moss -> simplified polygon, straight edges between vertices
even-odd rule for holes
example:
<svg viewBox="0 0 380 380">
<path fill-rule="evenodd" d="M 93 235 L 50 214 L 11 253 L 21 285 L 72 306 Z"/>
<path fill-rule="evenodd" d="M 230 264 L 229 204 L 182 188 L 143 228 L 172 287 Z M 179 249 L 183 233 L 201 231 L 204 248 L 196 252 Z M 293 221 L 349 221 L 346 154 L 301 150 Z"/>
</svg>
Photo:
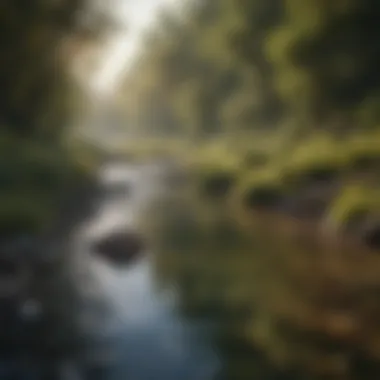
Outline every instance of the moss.
<svg viewBox="0 0 380 380">
<path fill-rule="evenodd" d="M 365 218 L 366 214 L 373 214 L 380 211 L 380 193 L 378 189 L 371 189 L 364 186 L 346 186 L 341 193 L 336 199 L 331 208 L 329 214 L 329 218 L 336 226 L 345 228 L 354 223 L 354 224 Z"/>
<path fill-rule="evenodd" d="M 268 164 L 270 157 L 268 153 L 262 151 L 256 150 L 252 150 L 254 151 L 248 151 L 242 154 L 242 162 L 244 166 L 244 167 L 252 169 L 262 167 Z"/>
<path fill-rule="evenodd" d="M 227 153 L 218 152 L 218 153 L 210 151 L 211 152 L 201 152 L 199 156 L 193 158 L 188 167 L 191 173 L 191 177 L 196 188 L 196 192 L 202 197 L 206 199 L 218 199 L 225 198 L 231 191 L 237 180 L 240 168 L 237 158 Z"/>
<path fill-rule="evenodd" d="M 353 136 L 348 143 L 348 147 L 347 148 L 349 157 L 350 167 L 355 170 L 363 170 L 375 168 L 380 166 L 380 135 L 375 133 L 372 134 Z"/>
<path fill-rule="evenodd" d="M 286 163 L 282 170 L 283 180 L 294 186 L 313 183 L 329 183 L 340 177 L 341 174 L 345 172 L 349 164 L 349 158 L 345 145 L 326 138 L 316 138 L 301 142 L 298 148 L 296 148 L 291 156 L 286 159 Z"/>
<path fill-rule="evenodd" d="M 360 239 L 363 244 L 371 249 L 380 250 L 380 192 L 378 188 L 370 188 L 363 186 L 350 186 L 343 190 L 341 195 L 338 197 L 330 211 L 330 219 L 335 227 Z"/>
</svg>

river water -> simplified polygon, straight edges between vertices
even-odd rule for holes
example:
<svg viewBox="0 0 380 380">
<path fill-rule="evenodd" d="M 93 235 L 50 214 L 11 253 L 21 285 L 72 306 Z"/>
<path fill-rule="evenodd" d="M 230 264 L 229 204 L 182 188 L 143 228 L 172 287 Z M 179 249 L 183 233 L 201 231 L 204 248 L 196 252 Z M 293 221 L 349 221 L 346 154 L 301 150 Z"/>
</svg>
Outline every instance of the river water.
<svg viewBox="0 0 380 380">
<path fill-rule="evenodd" d="M 103 358 L 106 365 L 97 369 L 96 375 L 106 380 L 154 380 L 158 379 L 173 380 L 211 380 L 215 375 L 219 366 L 217 355 L 202 332 L 202 326 L 195 326 L 177 316 L 175 293 L 171 291 L 164 292 L 156 290 L 152 277 L 152 269 L 148 253 L 125 269 L 111 267 L 99 259 L 87 259 L 92 256 L 87 254 L 92 241 L 116 229 L 135 229 L 137 218 L 149 200 L 165 189 L 160 182 L 160 171 L 158 167 L 144 165 L 138 166 L 110 165 L 103 168 L 98 177 L 105 191 L 98 201 L 97 212 L 78 231 L 75 244 L 82 257 L 82 267 L 90 267 L 97 280 L 96 286 L 89 285 L 88 291 L 96 292 L 107 299 L 109 303 L 107 315 L 94 322 L 94 327 L 98 340 L 93 344 L 89 354 L 90 360 L 99 360 Z M 90 319 L 98 315 L 88 307 L 84 320 L 87 327 L 91 324 Z M 114 194 L 111 189 L 119 187 L 118 193 Z M 94 374 L 88 376 L 95 380 Z"/>
</svg>

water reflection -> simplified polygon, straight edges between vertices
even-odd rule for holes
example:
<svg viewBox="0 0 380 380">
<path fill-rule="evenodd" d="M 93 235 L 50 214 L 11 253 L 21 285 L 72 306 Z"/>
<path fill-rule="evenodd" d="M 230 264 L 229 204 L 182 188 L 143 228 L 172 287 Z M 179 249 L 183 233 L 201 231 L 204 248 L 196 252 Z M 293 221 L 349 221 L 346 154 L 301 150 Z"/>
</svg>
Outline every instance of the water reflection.
<svg viewBox="0 0 380 380">
<path fill-rule="evenodd" d="M 219 323 L 219 329 L 215 337 L 222 366 L 218 379 L 229 380 L 258 379 L 265 380 L 305 380 L 314 379 L 371 380 L 377 378 L 380 372 L 379 351 L 379 286 L 378 277 L 380 265 L 378 254 L 339 240 L 317 240 L 310 225 L 300 225 L 299 221 L 272 213 L 249 214 L 247 220 L 238 219 L 227 205 L 209 202 L 191 192 L 179 201 L 175 199 L 166 203 L 164 208 L 153 205 L 154 218 L 146 221 L 146 228 L 156 245 L 155 265 L 157 276 L 163 284 L 176 283 L 180 291 L 180 303 L 183 314 L 196 320 L 206 315 Z"/>
<path fill-rule="evenodd" d="M 133 378 L 144 380 L 160 378 L 175 379 L 208 379 L 216 364 L 211 352 L 206 347 L 200 336 L 197 328 L 184 323 L 176 316 L 174 306 L 175 299 L 169 295 L 156 296 L 152 286 L 148 262 L 142 262 L 132 269 L 130 274 L 120 279 L 122 284 L 114 286 L 114 298 L 117 303 L 119 321 L 115 321 L 116 333 L 119 337 L 118 344 L 122 357 L 115 367 L 112 379 Z M 123 288 L 128 290 L 123 292 Z"/>
<path fill-rule="evenodd" d="M 91 357 L 108 354 L 108 366 L 102 369 L 102 378 L 108 380 L 130 379 L 147 380 L 154 379 L 179 380 L 193 380 L 212 379 L 218 366 L 217 355 L 207 343 L 200 326 L 195 326 L 183 321 L 176 313 L 176 300 L 174 292 L 169 291 L 161 292 L 156 291 L 152 276 L 149 254 L 145 258 L 124 270 L 109 267 L 100 261 L 92 261 L 87 265 L 92 265 L 105 296 L 110 302 L 110 311 L 103 323 L 96 346 L 101 353 L 91 352 Z M 133 228 L 138 212 L 154 190 L 152 183 L 153 177 L 151 171 L 138 167 L 134 168 L 112 167 L 108 170 L 104 169 L 101 178 L 105 189 L 117 183 L 133 184 L 134 190 L 130 197 L 114 199 L 105 191 L 103 200 L 99 205 L 98 215 L 88 223 L 78 236 L 78 243 L 81 250 L 89 246 L 93 238 L 117 228 Z M 98 367 L 96 376 L 101 376 Z"/>
</svg>

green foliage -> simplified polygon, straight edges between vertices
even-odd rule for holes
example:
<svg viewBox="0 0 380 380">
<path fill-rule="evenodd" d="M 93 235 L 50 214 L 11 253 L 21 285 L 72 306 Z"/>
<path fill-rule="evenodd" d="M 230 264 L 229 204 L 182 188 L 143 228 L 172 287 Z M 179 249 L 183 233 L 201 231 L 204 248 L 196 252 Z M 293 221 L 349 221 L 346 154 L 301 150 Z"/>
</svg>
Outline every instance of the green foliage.
<svg viewBox="0 0 380 380">
<path fill-rule="evenodd" d="M 356 113 L 356 122 L 364 128 L 372 129 L 376 129 L 378 127 L 380 119 L 380 100 L 378 94 L 374 94 L 374 95 L 364 99 L 360 104 Z"/>
<path fill-rule="evenodd" d="M 380 6 L 376 0 L 251 0 L 221 0 L 217 2 L 207 1 L 189 12 L 180 22 L 167 17 L 158 38 L 150 37 L 146 46 L 146 54 L 126 82 L 125 92 L 132 94 L 123 103 L 145 133 L 158 129 L 170 135 L 165 127 L 169 119 L 180 136 L 191 143 L 176 156 L 184 160 L 196 191 L 183 201 L 192 211 L 191 217 L 162 218 L 155 233 L 160 236 L 156 260 L 158 274 L 177 285 L 187 315 L 211 315 L 222 324 L 222 333 L 243 350 L 234 356 L 229 350 L 227 360 L 227 378 L 282 378 L 275 369 L 259 371 L 258 366 L 268 362 L 302 369 L 303 377 L 289 374 L 283 378 L 335 378 L 370 379 L 378 377 L 378 370 L 357 373 L 345 360 L 346 348 L 378 354 L 376 339 L 350 332 L 351 319 L 366 331 L 372 331 L 378 336 L 378 322 L 366 329 L 378 296 L 368 295 L 366 284 L 378 284 L 379 260 L 365 253 L 358 259 L 358 247 L 347 247 L 333 236 L 322 236 L 320 228 L 325 216 L 338 228 L 368 214 L 379 216 L 379 181 L 376 174 L 380 166 L 378 126 L 380 121 L 378 109 L 380 48 L 378 43 Z M 310 224 L 295 220 L 294 213 L 306 214 L 316 205 L 321 213 Z M 215 196 L 220 183 L 233 185 L 222 198 Z M 234 231 L 228 218 L 236 215 L 242 228 Z M 253 219 L 251 224 L 242 219 L 248 214 Z M 253 352 L 262 354 L 257 364 Z M 241 209 L 263 213 L 240 213 Z M 285 207 L 277 215 L 283 200 Z M 165 117 L 160 113 L 158 109 L 165 109 Z M 331 209 L 325 210 L 332 198 Z M 240 360 L 245 352 L 248 360 Z"/>
<path fill-rule="evenodd" d="M 231 0 L 235 5 L 237 10 L 242 16 L 243 21 L 238 29 L 232 35 L 231 44 L 234 52 L 252 67 L 252 71 L 257 73 L 256 90 L 260 97 L 260 104 L 257 110 L 257 121 L 261 124 L 269 126 L 276 124 L 283 115 L 284 111 L 281 99 L 276 92 L 274 84 L 274 70 L 268 62 L 266 55 L 266 39 L 269 34 L 279 23 L 283 16 L 283 2 L 280 0 L 272 0 L 263 2 L 258 0 L 251 1 L 239 0 Z"/>
<path fill-rule="evenodd" d="M 270 154 L 267 152 L 254 149 L 250 150 L 246 151 L 248 152 L 243 152 L 242 157 L 242 164 L 244 168 L 251 169 L 259 169 L 266 166 L 269 162 L 271 158 Z"/>
<path fill-rule="evenodd" d="M 43 142 L 34 141 L 29 139 L 22 139 L 3 136 L 0 144 L 2 148 L 0 152 L 0 182 L 1 186 L 0 197 L 0 233 L 9 236 L 19 233 L 36 233 L 43 232 L 55 219 L 59 204 L 65 197 L 65 193 L 79 184 L 89 173 L 88 168 L 85 172 L 72 153 L 62 148 L 47 145 Z"/>
<path fill-rule="evenodd" d="M 0 112 L 1 116 L 0 143 L 0 234 L 38 233 L 49 226 L 56 216 L 56 211 L 66 191 L 74 186 L 93 168 L 84 168 L 76 154 L 65 147 L 65 139 L 69 123 L 77 110 L 79 89 L 70 74 L 69 67 L 72 57 L 70 51 L 66 57 L 65 47 L 78 40 L 84 46 L 86 42 L 99 36 L 98 32 L 109 24 L 102 22 L 95 29 L 88 25 L 84 27 L 82 15 L 86 13 L 90 22 L 95 15 L 98 21 L 104 20 L 99 9 L 94 13 L 93 4 L 85 0 L 44 1 L 40 0 L 25 2 L 18 0 L 3 0 L 0 6 L 0 30 L 2 41 L 2 59 L 0 65 Z"/>
<path fill-rule="evenodd" d="M 357 171 L 369 169 L 376 169 L 380 161 L 379 134 L 377 130 L 373 131 L 375 132 L 357 133 L 347 142 L 349 155 L 350 164 L 352 168 L 357 170 Z"/>
<path fill-rule="evenodd" d="M 189 158 L 189 169 L 198 194 L 199 194 L 207 199 L 223 199 L 230 193 L 238 178 L 240 169 L 238 157 L 237 157 L 223 145 L 215 144 L 212 146 L 207 145 L 204 150 L 200 149 L 196 149 Z"/>
<path fill-rule="evenodd" d="M 312 136 L 312 138 L 302 141 L 296 146 L 284 165 L 282 172 L 284 180 L 290 183 L 298 183 L 304 181 L 322 181 L 326 180 L 329 181 L 337 179 L 344 173 L 347 168 L 349 162 L 349 158 L 345 144 L 334 140 L 325 135 L 320 136 Z"/>
<path fill-rule="evenodd" d="M 289 0 L 284 3 L 287 16 L 270 38 L 270 53 L 271 61 L 276 69 L 279 83 L 284 97 L 294 104 L 303 115 L 308 114 L 310 120 L 328 120 L 339 114 L 350 114 L 350 108 L 359 106 L 363 99 L 377 91 L 379 85 L 377 68 L 380 50 L 373 48 L 379 29 L 377 18 L 380 13 L 378 2 L 372 0 L 364 1 L 324 2 Z"/>
<path fill-rule="evenodd" d="M 359 125 L 376 129 L 378 123 L 377 100 L 379 83 L 377 69 L 380 49 L 375 48 L 378 29 L 377 17 L 380 11 L 376 0 L 349 0 L 332 4 L 326 1 L 274 0 L 266 1 L 224 0 L 215 5 L 208 2 L 187 9 L 185 18 L 180 20 L 164 14 L 159 37 L 148 37 L 145 55 L 126 82 L 126 93 L 132 87 L 139 91 L 133 91 L 133 100 L 124 99 L 123 104 L 130 103 L 130 112 L 135 114 L 142 129 L 149 124 L 149 131 L 158 128 L 164 130 L 168 124 L 188 137 L 206 137 L 227 131 L 231 133 L 269 128 L 275 129 L 290 118 L 302 124 L 300 130 L 307 133 L 319 128 L 336 131 L 347 131 Z M 146 115 L 150 115 L 151 121 L 145 120 Z M 164 109 L 166 117 L 161 116 Z"/>
<path fill-rule="evenodd" d="M 3 40 L 3 57 L 0 67 L 0 78 L 1 86 L 0 99 L 3 127 L 24 136 L 29 136 L 37 133 L 43 136 L 51 136 L 58 133 L 65 122 L 61 119 L 65 114 L 63 97 L 67 87 L 67 78 L 62 75 L 64 70 L 61 63 L 57 60 L 60 44 L 64 35 L 76 27 L 76 12 L 82 8 L 83 1 L 66 1 L 61 2 L 47 1 L 37 1 L 31 2 L 26 6 L 22 2 L 5 0 L 1 5 L 1 33 Z M 54 110 L 56 117 L 51 126 L 43 123 L 46 112 L 53 112 L 53 105 L 59 107 Z"/>
</svg>

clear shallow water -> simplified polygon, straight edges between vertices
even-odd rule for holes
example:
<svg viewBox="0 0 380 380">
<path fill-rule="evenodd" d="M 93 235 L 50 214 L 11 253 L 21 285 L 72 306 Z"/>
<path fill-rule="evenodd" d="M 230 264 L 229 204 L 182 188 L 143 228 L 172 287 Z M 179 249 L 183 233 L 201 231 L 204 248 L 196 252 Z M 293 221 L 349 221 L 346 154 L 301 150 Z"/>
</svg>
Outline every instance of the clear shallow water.
<svg viewBox="0 0 380 380">
<path fill-rule="evenodd" d="M 158 293 L 152 281 L 149 257 L 146 256 L 126 269 L 111 268 L 101 261 L 83 261 L 84 266 L 90 265 L 98 280 L 97 291 L 108 299 L 110 306 L 106 316 L 95 322 L 95 330 L 100 332 L 99 343 L 93 345 L 92 359 L 100 355 L 106 357 L 107 366 L 101 378 L 108 380 L 155 380 L 159 379 L 172 380 L 211 380 L 218 369 L 218 360 L 211 347 L 206 342 L 199 326 L 193 326 L 178 317 L 175 310 L 175 297 L 173 292 Z M 84 253 L 93 239 L 115 229 L 126 228 L 134 228 L 136 217 L 148 199 L 154 195 L 155 189 L 159 185 L 157 168 L 147 167 L 136 167 L 113 166 L 103 169 L 99 179 L 106 188 L 123 182 L 132 184 L 132 192 L 130 196 L 107 197 L 107 190 L 103 199 L 99 199 L 99 207 L 97 215 L 87 222 L 79 232 L 77 238 L 78 251 Z M 89 286 L 89 291 L 94 291 L 94 287 Z M 91 317 L 90 310 L 87 317 Z"/>
</svg>

